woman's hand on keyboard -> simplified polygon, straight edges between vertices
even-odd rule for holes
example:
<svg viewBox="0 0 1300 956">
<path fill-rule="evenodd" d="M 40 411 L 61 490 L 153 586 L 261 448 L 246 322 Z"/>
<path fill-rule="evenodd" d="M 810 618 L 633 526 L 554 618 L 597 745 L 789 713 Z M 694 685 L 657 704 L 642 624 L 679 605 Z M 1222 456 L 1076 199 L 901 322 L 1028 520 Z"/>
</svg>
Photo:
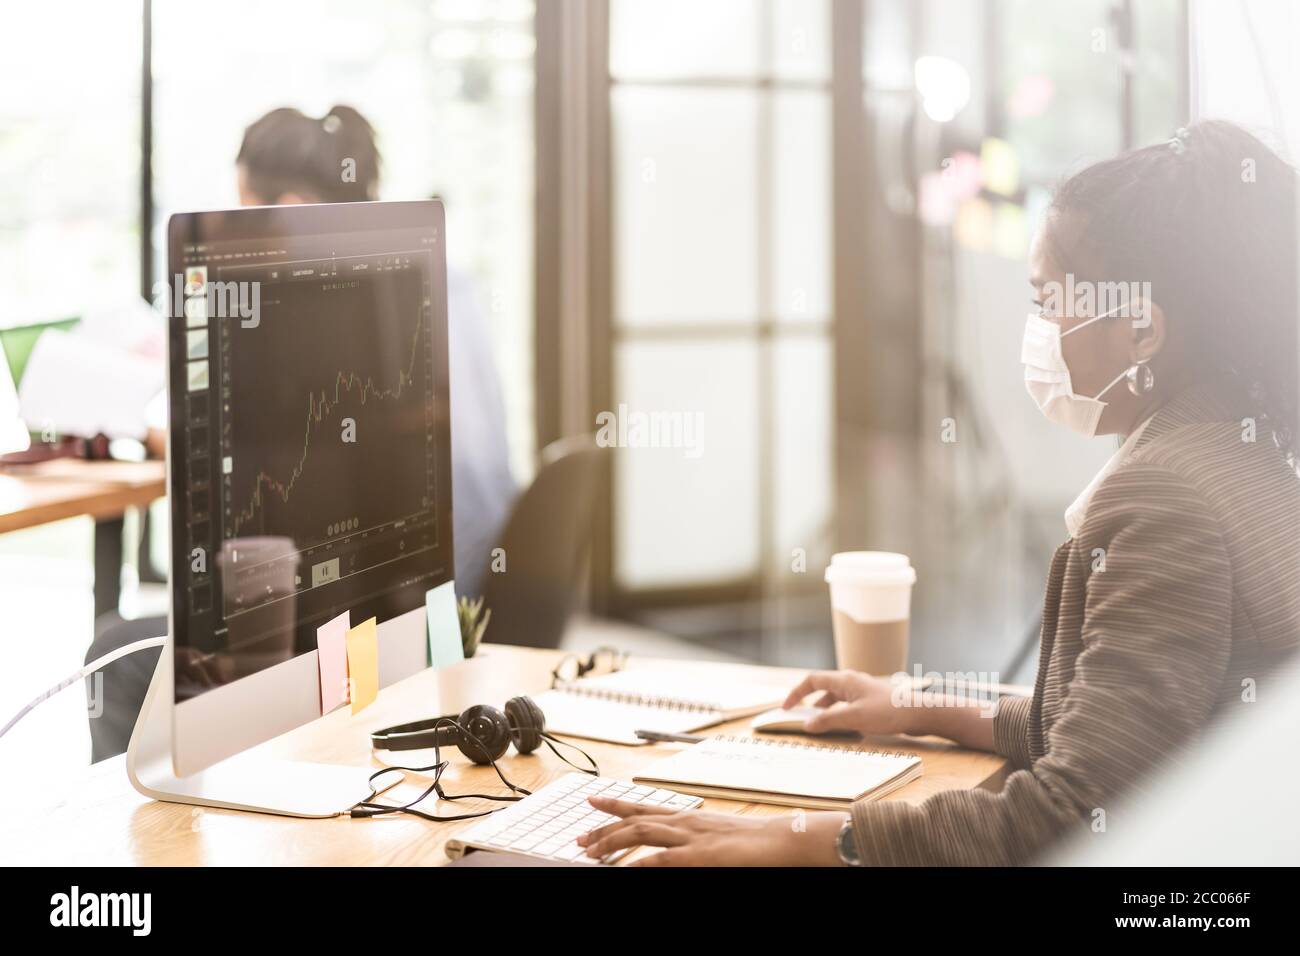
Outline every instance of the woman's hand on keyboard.
<svg viewBox="0 0 1300 956">
<path fill-rule="evenodd" d="M 631 866 L 797 866 L 842 865 L 835 845 L 846 814 L 833 812 L 807 813 L 802 810 L 776 816 L 759 817 L 713 813 L 694 810 L 678 811 L 596 796 L 589 799 L 596 809 L 622 818 L 579 836 L 578 841 L 590 857 L 601 858 L 620 850 L 643 845 L 667 848 L 660 852 L 637 859 Z"/>
<path fill-rule="evenodd" d="M 918 718 L 925 716 L 922 709 L 906 706 L 911 696 L 895 694 L 896 685 L 887 680 L 856 671 L 838 670 L 811 673 L 790 692 L 783 705 L 787 709 L 798 706 L 808 694 L 819 690 L 821 694 L 814 705 L 822 710 L 806 721 L 803 729 L 809 733 L 823 733 L 837 731 L 850 731 L 865 735 L 921 734 L 927 732 L 916 725 Z"/>
</svg>

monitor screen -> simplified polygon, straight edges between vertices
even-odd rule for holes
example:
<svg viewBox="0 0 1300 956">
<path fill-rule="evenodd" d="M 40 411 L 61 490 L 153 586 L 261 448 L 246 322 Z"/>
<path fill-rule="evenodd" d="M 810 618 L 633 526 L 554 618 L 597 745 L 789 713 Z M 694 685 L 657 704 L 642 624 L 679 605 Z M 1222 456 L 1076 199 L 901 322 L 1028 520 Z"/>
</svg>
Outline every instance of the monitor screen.
<svg viewBox="0 0 1300 956">
<path fill-rule="evenodd" d="M 170 483 L 175 699 L 180 702 L 316 649 L 316 629 L 346 610 L 354 625 L 374 616 L 380 623 L 423 605 L 426 591 L 452 578 L 445 253 L 441 203 L 417 202 L 262 208 L 177 216 L 170 228 Z"/>
</svg>

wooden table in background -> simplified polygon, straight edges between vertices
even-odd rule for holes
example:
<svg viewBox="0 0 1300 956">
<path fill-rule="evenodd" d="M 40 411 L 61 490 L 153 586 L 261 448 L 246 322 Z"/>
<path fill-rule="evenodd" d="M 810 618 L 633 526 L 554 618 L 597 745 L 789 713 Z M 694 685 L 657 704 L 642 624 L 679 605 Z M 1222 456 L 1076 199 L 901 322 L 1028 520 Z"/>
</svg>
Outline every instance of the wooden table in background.
<svg viewBox="0 0 1300 956">
<path fill-rule="evenodd" d="M 66 458 L 31 465 L 7 466 L 0 470 L 0 534 L 86 515 L 96 520 L 95 551 L 95 615 L 117 608 L 122 563 L 123 517 L 128 508 L 145 507 L 166 494 L 164 463 L 160 461 L 130 462 L 94 461 Z"/>
<path fill-rule="evenodd" d="M 425 865 L 447 863 L 443 844 L 463 823 L 435 824 L 405 814 L 363 821 L 348 818 L 309 820 L 152 802 L 136 793 L 128 783 L 122 756 L 79 771 L 27 768 L 40 778 L 3 789 L 6 811 L 0 817 L 0 863 L 62 865 Z M 437 672 L 427 670 L 381 692 L 376 704 L 354 717 L 344 709 L 264 744 L 257 751 L 281 757 L 377 769 L 381 766 L 370 753 L 368 733 L 383 726 L 461 710 L 474 703 L 502 704 L 507 697 L 544 690 L 561 652 L 485 644 L 475 658 Z M 945 741 L 906 738 L 881 740 L 881 745 L 922 755 L 925 775 L 885 798 L 916 802 L 945 789 L 999 788 L 1007 771 L 1003 757 L 961 749 Z M 771 683 L 781 693 L 801 678 L 803 671 L 742 665 L 633 658 L 632 668 L 685 668 L 723 682 L 732 675 Z M 645 765 L 683 746 L 671 743 L 632 747 L 573 740 L 597 759 L 602 775 L 628 780 Z M 571 770 L 544 749 L 525 757 L 511 751 L 499 764 L 510 780 L 532 790 Z M 447 793 L 504 791 L 491 768 L 474 766 L 454 749 L 447 750 L 453 763 L 442 779 Z M 791 808 L 707 798 L 704 809 L 752 815 L 789 814 Z M 414 798 L 428 779 L 408 777 L 407 781 L 384 796 Z M 747 719 L 716 727 L 717 732 L 749 734 Z M 463 811 L 471 801 L 448 804 L 442 812 Z"/>
</svg>

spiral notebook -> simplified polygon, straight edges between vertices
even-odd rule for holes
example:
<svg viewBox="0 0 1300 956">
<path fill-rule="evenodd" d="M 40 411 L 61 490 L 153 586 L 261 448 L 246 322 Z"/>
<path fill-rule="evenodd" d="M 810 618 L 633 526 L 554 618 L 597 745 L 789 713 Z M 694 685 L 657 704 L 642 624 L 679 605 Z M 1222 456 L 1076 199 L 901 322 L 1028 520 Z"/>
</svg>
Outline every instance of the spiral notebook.
<svg viewBox="0 0 1300 956">
<path fill-rule="evenodd" d="M 649 668 L 619 672 L 567 682 L 534 697 L 544 714 L 547 730 L 556 734 L 629 745 L 648 743 L 636 736 L 636 730 L 650 730 L 662 733 L 684 734 L 770 709 L 784 698 L 784 689 L 758 683 L 730 680 L 711 680 Z"/>
<path fill-rule="evenodd" d="M 655 763 L 633 777 L 634 782 L 667 787 L 685 794 L 818 809 L 842 810 L 860 799 L 879 799 L 922 775 L 921 759 L 917 755 L 900 752 L 822 746 L 750 737 L 715 736 Z"/>
</svg>

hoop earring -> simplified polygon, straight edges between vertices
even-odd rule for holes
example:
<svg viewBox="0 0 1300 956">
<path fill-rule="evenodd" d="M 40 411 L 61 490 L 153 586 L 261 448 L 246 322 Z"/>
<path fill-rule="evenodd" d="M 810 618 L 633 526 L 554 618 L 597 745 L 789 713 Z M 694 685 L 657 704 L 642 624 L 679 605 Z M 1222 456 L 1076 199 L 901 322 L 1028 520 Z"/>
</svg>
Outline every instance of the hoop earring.
<svg viewBox="0 0 1300 956">
<path fill-rule="evenodd" d="M 1152 370 L 1146 363 L 1146 359 L 1136 363 L 1128 369 L 1125 375 L 1128 389 L 1134 396 L 1140 397 L 1151 392 L 1155 384 L 1155 378 Z"/>
</svg>

